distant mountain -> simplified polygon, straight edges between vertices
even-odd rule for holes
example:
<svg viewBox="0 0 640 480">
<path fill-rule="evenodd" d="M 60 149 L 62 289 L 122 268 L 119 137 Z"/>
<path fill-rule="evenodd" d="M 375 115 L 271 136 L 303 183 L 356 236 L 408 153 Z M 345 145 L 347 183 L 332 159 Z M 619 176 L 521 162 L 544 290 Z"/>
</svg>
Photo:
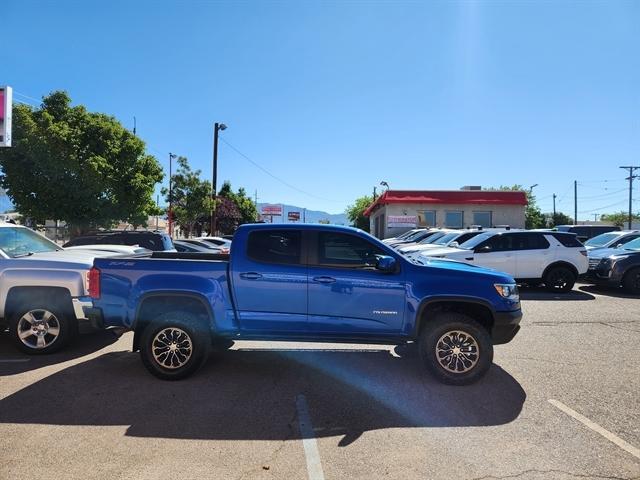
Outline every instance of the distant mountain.
<svg viewBox="0 0 640 480">
<path fill-rule="evenodd" d="M 330 214 L 324 211 L 306 210 L 302 207 L 284 204 L 264 203 L 258 203 L 258 212 L 261 213 L 263 205 L 282 205 L 283 211 L 283 216 L 273 216 L 273 223 L 289 223 L 288 218 L 288 212 L 300 212 L 300 224 L 303 220 L 307 223 L 318 223 L 321 221 L 327 221 L 332 224 L 343 225 L 351 225 L 345 213 L 337 214 Z M 267 217 L 263 219 L 268 222 L 270 217 Z"/>
</svg>

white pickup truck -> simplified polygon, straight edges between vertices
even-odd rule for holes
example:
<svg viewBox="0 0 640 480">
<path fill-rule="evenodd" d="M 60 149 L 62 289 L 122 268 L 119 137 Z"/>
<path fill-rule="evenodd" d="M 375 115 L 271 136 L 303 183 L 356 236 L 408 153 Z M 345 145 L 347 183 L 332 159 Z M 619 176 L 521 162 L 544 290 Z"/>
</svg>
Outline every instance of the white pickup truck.
<svg viewBox="0 0 640 480">
<path fill-rule="evenodd" d="M 78 321 L 87 321 L 82 307 L 87 305 L 87 276 L 95 257 L 113 256 L 114 252 L 85 249 L 66 250 L 44 237 L 26 227 L 0 222 L 0 331 L 8 329 L 12 342 L 21 350 L 29 354 L 41 354 L 54 352 L 68 345 L 78 335 Z"/>
</svg>

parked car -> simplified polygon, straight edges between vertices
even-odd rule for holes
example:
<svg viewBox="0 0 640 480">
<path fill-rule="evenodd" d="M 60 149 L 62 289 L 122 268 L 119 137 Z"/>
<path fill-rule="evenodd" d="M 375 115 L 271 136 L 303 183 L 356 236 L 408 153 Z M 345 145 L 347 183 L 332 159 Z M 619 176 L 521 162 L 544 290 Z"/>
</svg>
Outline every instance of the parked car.
<svg viewBox="0 0 640 480">
<path fill-rule="evenodd" d="M 418 242 L 426 238 L 431 235 L 435 234 L 439 230 L 435 229 L 422 229 L 409 236 L 386 243 L 388 246 L 395 247 L 402 244 L 407 244 L 413 242 Z"/>
<path fill-rule="evenodd" d="M 202 241 L 213 245 L 217 247 L 221 248 L 223 253 L 229 253 L 231 248 L 232 241 L 230 240 L 219 237 L 197 237 L 196 240 Z"/>
<path fill-rule="evenodd" d="M 192 238 L 186 239 L 179 239 L 180 242 L 191 244 L 200 247 L 212 250 L 216 251 L 208 253 L 217 253 L 225 247 L 217 246 L 216 244 Z"/>
<path fill-rule="evenodd" d="M 171 238 L 166 233 L 158 231 L 134 230 L 116 230 L 112 231 L 101 231 L 73 238 L 62 246 L 67 247 L 101 244 L 139 246 L 154 251 L 175 251 Z"/>
<path fill-rule="evenodd" d="M 640 230 L 628 230 L 626 231 L 616 231 L 604 233 L 590 239 L 585 242 L 584 244 L 588 251 L 595 249 L 606 248 L 614 248 L 625 244 L 640 237 Z"/>
<path fill-rule="evenodd" d="M 560 232 L 575 233 L 580 242 L 584 242 L 600 234 L 615 231 L 621 230 L 621 228 L 617 226 L 595 225 L 561 225 L 556 227 L 553 229 Z"/>
<path fill-rule="evenodd" d="M 391 247 L 397 249 L 405 247 L 417 245 L 421 243 L 427 243 L 432 242 L 439 238 L 443 236 L 446 232 L 445 230 L 435 229 L 431 229 L 427 231 L 421 232 L 417 235 L 408 238 L 403 241 L 387 244 Z"/>
<path fill-rule="evenodd" d="M 0 223 L 0 332 L 7 328 L 10 339 L 15 346 L 27 354 L 43 354 L 58 351 L 74 340 L 77 336 L 79 323 L 88 321 L 82 307 L 87 304 L 86 280 L 94 259 L 101 256 L 114 256 L 113 252 L 93 250 L 66 250 L 39 234 L 23 226 Z"/>
<path fill-rule="evenodd" d="M 427 230 L 428 229 L 421 228 L 417 229 L 412 229 L 405 232 L 395 237 L 390 237 L 383 240 L 381 241 L 386 244 L 394 242 L 395 241 L 403 240 L 408 237 L 413 235 L 419 232 Z"/>
<path fill-rule="evenodd" d="M 597 249 L 589 251 L 589 268 L 585 279 L 596 284 L 615 287 L 621 287 L 628 292 L 636 295 L 640 294 L 640 237 L 617 248 Z"/>
<path fill-rule="evenodd" d="M 526 231 L 511 230 L 499 232 L 488 232 L 478 235 L 455 248 L 434 249 L 421 252 L 415 260 L 426 261 L 431 258 L 445 258 L 490 268 L 507 273 L 521 283 L 534 284 L 544 283 L 547 289 L 554 292 L 566 292 L 572 289 L 579 275 L 585 274 L 588 268 L 587 250 L 577 239 L 575 234 L 556 232 Z"/>
<path fill-rule="evenodd" d="M 101 244 L 95 245 L 88 245 L 65 247 L 64 250 L 79 251 L 86 251 L 91 252 L 95 251 L 107 253 L 132 255 L 149 256 L 151 255 L 152 251 L 143 247 L 136 246 Z"/>
<path fill-rule="evenodd" d="M 209 244 L 208 245 L 203 242 L 196 243 L 183 240 L 174 240 L 173 243 L 177 252 L 209 253 L 222 253 L 222 249 Z"/>
<path fill-rule="evenodd" d="M 426 242 L 424 241 L 412 246 L 404 246 L 398 249 L 399 252 L 405 255 L 417 255 L 419 252 L 437 248 L 452 246 L 453 243 L 456 242 L 454 246 L 458 246 L 461 243 L 463 243 L 477 235 L 484 232 L 480 230 L 470 231 L 462 231 L 458 230 L 448 232 L 439 237 L 433 236 L 428 238 Z"/>
<path fill-rule="evenodd" d="M 212 347 L 235 339 L 398 344 L 417 341 L 423 364 L 442 382 L 461 385 L 476 381 L 487 372 L 492 362 L 494 345 L 508 342 L 518 333 L 521 314 L 518 290 L 512 277 L 503 273 L 455 262 L 433 261 L 424 266 L 412 263 L 374 237 L 358 229 L 326 225 L 252 224 L 238 227 L 231 256 L 220 262 L 219 256 L 186 261 L 180 253 L 154 253 L 153 259 L 129 259 L 125 262 L 97 258 L 89 276 L 93 306 L 84 310 L 107 325 L 134 330 L 133 350 L 140 351 L 143 363 L 152 374 L 163 379 L 179 379 L 190 375 L 203 363 Z"/>
</svg>

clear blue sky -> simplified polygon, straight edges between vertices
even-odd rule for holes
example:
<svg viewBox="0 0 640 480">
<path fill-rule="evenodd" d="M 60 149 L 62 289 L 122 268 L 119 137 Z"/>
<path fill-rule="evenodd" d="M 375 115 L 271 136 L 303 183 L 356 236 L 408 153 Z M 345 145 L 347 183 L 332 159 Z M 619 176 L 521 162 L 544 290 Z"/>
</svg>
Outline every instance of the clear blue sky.
<svg viewBox="0 0 640 480">
<path fill-rule="evenodd" d="M 618 165 L 640 165 L 640 1 L 565 2 L 561 1 L 405 2 L 381 1 L 321 2 L 303 1 L 281 2 L 4 0 L 2 7 L 3 40 L 0 49 L 0 83 L 14 86 L 17 99 L 31 103 L 54 89 L 67 89 L 74 101 L 113 115 L 131 129 L 135 114 L 139 133 L 166 169 L 169 150 L 185 156 L 210 179 L 213 121 L 222 121 L 230 127 L 222 135 L 237 149 L 296 189 L 275 180 L 221 143 L 219 177 L 258 194 L 259 201 L 288 203 L 335 213 L 385 179 L 394 189 L 456 189 L 463 185 L 540 184 L 534 190 L 544 211 L 551 211 L 551 194 L 558 193 L 558 209 L 573 214 L 573 179 L 580 181 L 579 219 L 594 218 L 591 214 L 626 209 L 625 175 Z"/>
</svg>

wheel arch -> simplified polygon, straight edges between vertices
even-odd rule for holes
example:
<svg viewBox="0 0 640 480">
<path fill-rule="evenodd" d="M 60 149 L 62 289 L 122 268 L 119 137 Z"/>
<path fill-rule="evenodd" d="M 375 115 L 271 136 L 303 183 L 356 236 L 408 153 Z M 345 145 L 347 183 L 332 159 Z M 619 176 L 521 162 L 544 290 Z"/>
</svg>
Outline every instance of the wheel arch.
<svg viewBox="0 0 640 480">
<path fill-rule="evenodd" d="M 546 267 L 542 275 L 542 279 L 544 279 L 550 270 L 557 267 L 563 267 L 567 268 L 572 271 L 576 279 L 579 277 L 579 273 L 576 267 L 572 263 L 562 260 L 558 260 L 560 261 L 555 261 Z"/>
<path fill-rule="evenodd" d="M 9 289 L 4 307 L 4 317 L 7 319 L 11 317 L 22 304 L 30 302 L 39 302 L 41 299 L 45 304 L 50 302 L 62 307 L 67 315 L 75 319 L 73 308 L 71 293 L 66 287 L 32 286 L 14 286 Z"/>
<path fill-rule="evenodd" d="M 418 338 L 423 328 L 440 312 L 453 312 L 465 314 L 472 318 L 485 328 L 490 336 L 495 320 L 494 309 L 489 302 L 483 299 L 474 297 L 450 297 L 446 296 L 429 298 L 422 301 L 418 310 L 416 320 L 416 325 L 414 331 L 414 338 Z"/>
<path fill-rule="evenodd" d="M 194 316 L 198 317 L 198 325 L 201 327 L 206 327 L 206 332 L 210 335 L 215 323 L 215 317 L 211 306 L 203 296 L 195 293 L 178 292 L 170 291 L 158 291 L 144 294 L 140 299 L 135 314 L 133 326 L 134 334 L 133 347 L 133 351 L 138 351 L 140 347 L 140 341 L 144 331 L 153 321 L 159 314 L 174 311 L 181 311 L 193 314 Z"/>
</svg>

